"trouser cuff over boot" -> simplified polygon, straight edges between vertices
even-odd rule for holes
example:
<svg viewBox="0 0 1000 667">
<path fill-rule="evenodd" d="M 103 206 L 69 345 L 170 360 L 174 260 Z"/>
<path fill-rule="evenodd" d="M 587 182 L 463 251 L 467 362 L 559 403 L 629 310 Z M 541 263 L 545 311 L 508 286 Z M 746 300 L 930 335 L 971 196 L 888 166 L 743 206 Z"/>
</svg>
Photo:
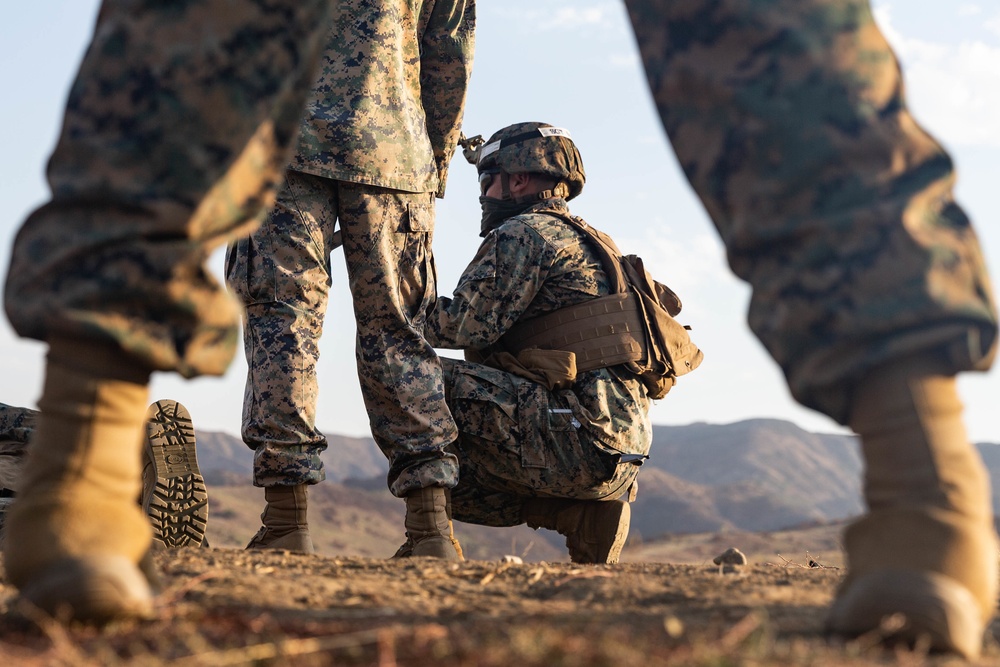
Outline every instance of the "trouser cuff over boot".
<svg viewBox="0 0 1000 667">
<path fill-rule="evenodd" d="M 410 493 L 406 497 L 406 516 L 404 521 L 407 537 L 407 543 L 397 551 L 397 556 L 424 556 L 461 561 L 464 557 L 453 533 L 453 526 L 448 513 L 447 490 L 441 487 L 428 487 Z M 407 544 L 413 545 L 407 550 Z"/>
</svg>

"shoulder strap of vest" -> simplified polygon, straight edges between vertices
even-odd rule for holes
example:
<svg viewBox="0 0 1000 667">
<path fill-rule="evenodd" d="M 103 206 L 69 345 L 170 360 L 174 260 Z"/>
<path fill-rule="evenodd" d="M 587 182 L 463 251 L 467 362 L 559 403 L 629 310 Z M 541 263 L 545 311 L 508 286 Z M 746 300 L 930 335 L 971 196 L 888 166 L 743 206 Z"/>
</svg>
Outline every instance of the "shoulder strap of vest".
<svg viewBox="0 0 1000 667">
<path fill-rule="evenodd" d="M 703 357 L 702 353 L 691 341 L 685 328 L 673 318 L 681 309 L 680 301 L 672 290 L 654 280 L 646 271 L 640 258 L 634 255 L 624 257 L 613 240 L 581 219 L 560 211 L 540 210 L 536 212 L 559 218 L 584 234 L 598 253 L 612 285 L 612 293 L 553 311 L 524 322 L 518 322 L 500 339 L 513 353 L 533 347 L 573 351 L 579 371 L 621 364 L 643 381 L 651 398 L 658 399 L 667 393 L 677 377 L 697 368 Z"/>
<path fill-rule="evenodd" d="M 623 293 L 628 291 L 628 282 L 623 272 L 621 261 L 622 254 L 613 239 L 608 235 L 590 225 L 580 217 L 570 215 L 562 211 L 546 209 L 538 211 L 538 213 L 547 214 L 562 220 L 584 234 L 592 242 L 592 246 L 597 252 L 610 282 L 612 293 Z"/>
</svg>

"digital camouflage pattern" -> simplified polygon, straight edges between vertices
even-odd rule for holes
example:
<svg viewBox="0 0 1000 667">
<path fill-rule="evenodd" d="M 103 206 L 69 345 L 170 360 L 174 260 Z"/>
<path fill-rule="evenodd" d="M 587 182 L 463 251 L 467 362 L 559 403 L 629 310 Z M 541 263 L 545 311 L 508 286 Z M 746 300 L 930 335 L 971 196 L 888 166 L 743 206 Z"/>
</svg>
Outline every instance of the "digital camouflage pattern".
<svg viewBox="0 0 1000 667">
<path fill-rule="evenodd" d="M 18 483 L 27 445 L 31 435 L 35 428 L 38 413 L 34 410 L 26 408 L 12 406 L 0 403 L 0 489 L 6 489 L 12 491 L 18 491 Z"/>
<path fill-rule="evenodd" d="M 474 52 L 475 0 L 424 0 L 409 2 L 387 2 L 383 0 L 349 0 L 337 3 L 318 77 L 308 102 L 295 157 L 290 168 L 323 177 L 412 192 L 436 192 L 443 197 L 449 164 L 457 146 Z"/>
<path fill-rule="evenodd" d="M 316 366 L 329 288 L 335 221 L 339 221 L 357 325 L 356 355 L 361 386 L 374 438 L 390 461 L 389 484 L 397 496 L 428 486 L 455 486 L 459 467 L 454 456 L 443 449 L 458 436 L 446 404 L 439 359 L 420 333 L 425 312 L 436 296 L 431 251 L 433 228 L 433 194 L 397 192 L 289 171 L 275 210 L 251 237 L 235 244 L 227 259 L 227 281 L 246 306 L 245 340 L 248 368 L 242 432 L 245 443 L 255 449 L 254 484 L 261 486 L 315 483 L 325 478 L 319 456 L 327 441 L 315 425 L 317 391 Z"/>
<path fill-rule="evenodd" d="M 460 430 L 460 436 L 450 449 L 457 454 L 460 465 L 459 483 L 452 491 L 452 515 L 455 520 L 490 526 L 511 526 L 523 523 L 522 505 L 529 498 L 548 497 L 594 500 L 615 499 L 626 493 L 638 475 L 639 467 L 633 463 L 620 464 L 621 452 L 602 444 L 577 416 L 590 419 L 607 419 L 608 415 L 591 414 L 583 404 L 600 391 L 601 380 L 590 377 L 579 380 L 573 390 L 550 392 L 537 383 L 485 365 L 443 358 L 449 406 Z M 644 415 L 625 439 L 652 433 Z M 625 370 L 605 369 L 622 384 L 627 383 Z"/>
<path fill-rule="evenodd" d="M 475 3 L 469 0 L 393 3 L 382 0 L 353 0 L 338 4 L 317 80 L 302 125 L 302 134 L 275 211 L 255 234 L 231 248 L 226 279 L 246 306 L 245 345 L 249 369 L 244 404 L 243 439 L 255 452 L 254 484 L 268 486 L 319 482 L 324 476 L 319 454 L 326 446 L 325 436 L 315 427 L 318 347 L 327 304 L 335 226 L 339 223 L 357 324 L 356 355 L 361 386 L 374 439 L 390 461 L 389 487 L 397 497 L 427 486 L 455 486 L 459 463 L 444 449 L 458 434 L 445 402 L 440 362 L 421 334 L 423 312 L 435 296 L 433 259 L 434 195 L 443 193 L 448 164 L 458 141 L 474 47 Z"/>
<path fill-rule="evenodd" d="M 570 191 L 566 199 L 571 200 L 581 192 L 586 180 L 582 158 L 572 139 L 565 135 L 542 136 L 536 132 L 541 128 L 553 128 L 547 123 L 527 122 L 510 125 L 495 133 L 478 149 L 477 170 L 481 172 L 499 169 L 509 174 L 520 173 L 542 174 L 567 184 Z"/>
<path fill-rule="evenodd" d="M 721 231 L 735 272 L 753 285 L 750 324 L 782 366 L 797 399 L 843 421 L 849 383 L 874 366 L 911 353 L 942 351 L 955 371 L 987 367 L 996 345 L 996 311 L 982 256 L 968 220 L 952 199 L 953 169 L 948 156 L 915 123 L 905 108 L 898 66 L 862 0 L 693 1 L 626 0 L 657 106 L 685 172 Z M 329 27 L 327 0 L 241 0 L 193 0 L 180 6 L 147 0 L 105 0 L 87 57 L 69 95 L 64 127 L 48 169 L 52 200 L 28 217 L 15 242 L 5 296 L 6 311 L 19 334 L 44 340 L 52 334 L 114 341 L 141 364 L 190 376 L 223 371 L 236 344 L 235 309 L 202 265 L 213 246 L 250 231 L 269 202 L 314 76 L 313 57 Z"/>
<path fill-rule="evenodd" d="M 157 370 L 175 370 L 186 376 L 223 373 L 232 357 L 237 339 L 238 307 L 203 265 L 213 248 L 254 228 L 273 199 L 314 73 L 329 8 L 328 0 L 193 0 L 179 4 L 148 0 L 104 0 L 89 48 L 69 95 L 62 132 L 47 169 L 52 199 L 26 219 L 15 240 L 4 300 L 8 316 L 19 335 L 44 340 L 53 335 L 114 341 L 139 364 Z"/>
<path fill-rule="evenodd" d="M 0 443 L 27 443 L 36 423 L 38 411 L 27 408 L 12 406 L 0 402 Z"/>
<path fill-rule="evenodd" d="M 635 464 L 617 464 L 622 455 L 641 460 L 649 452 L 652 432 L 648 417 L 649 401 L 641 381 L 622 366 L 603 368 L 579 374 L 572 388 L 558 392 L 506 372 L 475 363 L 444 359 L 447 400 L 461 435 L 455 445 L 461 467 L 460 483 L 452 492 L 453 517 L 459 520 L 490 525 L 514 525 L 521 522 L 520 506 L 525 498 L 544 496 L 589 499 L 615 498 L 627 490 L 639 470 Z M 610 284 L 597 254 L 574 228 L 545 210 L 569 211 L 563 199 L 550 199 L 535 205 L 500 225 L 484 239 L 475 258 L 463 273 L 452 297 L 439 297 L 430 311 L 424 332 L 434 347 L 474 350 L 483 356 L 502 349 L 502 337 L 515 323 L 610 293 Z"/>
<path fill-rule="evenodd" d="M 722 235 L 733 271 L 753 286 L 749 325 L 782 367 L 795 398 L 845 424 L 850 388 L 865 372 L 905 355 L 936 354 L 946 358 L 953 372 L 988 369 L 996 350 L 997 320 L 991 287 L 978 242 L 967 216 L 953 199 L 954 169 L 948 154 L 916 124 L 906 107 L 899 65 L 872 18 L 867 0 L 735 0 L 683 2 L 668 0 L 626 0 L 653 96 L 682 168 Z"/>
</svg>

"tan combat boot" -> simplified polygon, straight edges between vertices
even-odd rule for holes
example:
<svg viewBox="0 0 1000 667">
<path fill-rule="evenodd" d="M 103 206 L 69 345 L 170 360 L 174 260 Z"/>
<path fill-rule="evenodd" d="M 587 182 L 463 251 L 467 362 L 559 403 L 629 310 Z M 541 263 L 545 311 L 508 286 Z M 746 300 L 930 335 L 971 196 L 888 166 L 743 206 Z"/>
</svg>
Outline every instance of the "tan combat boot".
<svg viewBox="0 0 1000 667">
<path fill-rule="evenodd" d="M 855 395 L 850 425 L 861 437 L 866 470 L 865 496 L 870 511 L 846 529 L 845 541 L 849 570 L 829 614 L 826 626 L 831 633 L 850 637 L 874 631 L 883 632 L 885 643 L 927 641 L 932 650 L 953 652 L 972 660 L 980 654 L 984 630 L 994 611 L 997 594 L 998 553 L 991 508 L 991 495 L 987 475 L 977 452 L 966 437 L 954 377 L 934 373 L 926 359 L 895 362 L 868 377 Z M 892 617 L 897 623 L 883 626 L 883 620 Z"/>
<path fill-rule="evenodd" d="M 406 497 L 406 513 L 404 524 L 408 541 L 397 552 L 396 557 L 425 556 L 450 560 L 464 560 L 460 546 L 453 533 L 453 525 L 450 519 L 448 509 L 447 490 L 441 487 L 430 487 L 409 493 Z"/>
<path fill-rule="evenodd" d="M 265 487 L 266 508 L 261 515 L 263 525 L 245 549 L 282 549 L 311 554 L 316 552 L 310 536 L 307 521 L 307 484 L 289 486 Z"/>
<path fill-rule="evenodd" d="M 446 507 L 446 513 L 448 520 L 448 532 L 459 561 L 465 561 L 463 549 L 454 534 L 454 530 L 451 505 L 451 489 L 445 489 Z M 392 558 L 407 558 L 413 556 L 414 542 L 412 538 L 407 533 L 407 539 L 396 551 Z"/>
<path fill-rule="evenodd" d="M 140 502 L 153 530 L 153 541 L 165 548 L 207 545 L 205 537 L 209 510 L 207 488 L 197 463 L 195 430 L 189 413 L 185 407 L 177 401 L 166 399 L 151 404 L 146 412 L 145 445 L 143 450 L 142 495 Z"/>
<path fill-rule="evenodd" d="M 102 622 L 118 617 L 149 616 L 152 612 L 152 591 L 139 566 L 150 548 L 150 526 L 135 500 L 140 492 L 140 453 L 149 372 L 122 358 L 118 349 L 109 345 L 66 340 L 51 340 L 37 429 L 30 445 L 17 500 L 11 507 L 5 528 L 4 553 L 7 577 L 19 590 L 23 599 L 50 614 L 62 618 Z"/>
<path fill-rule="evenodd" d="M 545 528 L 556 531 L 566 537 L 566 544 L 572 563 L 617 563 L 628 535 L 630 524 L 630 504 L 624 500 L 598 501 L 584 501 L 550 498 L 533 498 L 524 503 L 523 518 L 526 524 L 534 529 Z"/>
</svg>

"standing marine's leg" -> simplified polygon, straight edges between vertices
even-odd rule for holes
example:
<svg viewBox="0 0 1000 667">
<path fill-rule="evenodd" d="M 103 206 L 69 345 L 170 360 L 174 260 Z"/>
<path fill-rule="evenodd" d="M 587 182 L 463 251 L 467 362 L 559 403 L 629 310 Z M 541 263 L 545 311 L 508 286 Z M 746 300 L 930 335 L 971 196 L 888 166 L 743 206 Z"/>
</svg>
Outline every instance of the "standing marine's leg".
<svg viewBox="0 0 1000 667">
<path fill-rule="evenodd" d="M 285 185 L 279 192 L 277 205 L 258 230 L 232 246 L 227 261 L 227 283 L 245 306 L 244 340 L 248 366 L 241 433 L 246 444 L 254 450 L 254 485 L 264 487 L 267 506 L 262 516 L 263 526 L 247 548 L 279 548 L 307 552 L 314 551 L 307 524 L 307 487 L 325 479 L 320 453 L 327 448 L 327 440 L 315 425 L 318 390 L 316 368 L 330 282 L 330 255 L 338 205 L 338 182 L 294 171 L 287 171 Z"/>
<path fill-rule="evenodd" d="M 954 175 L 950 158 L 916 123 L 906 108 L 898 64 L 873 20 L 866 0 L 806 0 L 695 2 L 626 0 L 657 107 L 682 167 L 721 233 L 734 271 L 753 286 L 749 324 L 783 369 L 794 397 L 852 427 L 862 436 L 869 513 L 846 533 L 850 574 L 831 615 L 831 630 L 847 635 L 875 629 L 883 613 L 903 613 L 910 621 L 903 635 L 929 634 L 933 647 L 975 656 L 996 598 L 996 549 L 988 489 L 981 463 L 963 431 L 953 377 L 958 371 L 987 369 L 996 350 L 997 317 L 981 253 L 969 220 L 952 198 Z M 865 610 L 863 624 L 845 623 L 845 611 Z M 952 613 L 966 598 L 976 601 L 962 613 Z"/>
<path fill-rule="evenodd" d="M 4 550 L 6 574 L 26 599 L 52 614 L 65 609 L 74 617 L 91 621 L 151 612 L 151 591 L 137 565 L 150 546 L 150 528 L 136 502 L 140 488 L 140 449 L 149 375 L 154 370 L 175 370 L 187 376 L 223 372 L 231 357 L 237 335 L 237 308 L 203 266 L 213 247 L 253 228 L 270 202 L 310 84 L 329 3 L 325 0 L 207 0 L 182 8 L 150 0 L 105 0 L 91 44 L 69 96 L 63 130 L 47 170 L 53 198 L 28 218 L 18 233 L 6 287 L 6 311 L 18 334 L 47 341 L 49 349 L 37 431 L 29 449 L 22 492 L 9 515 Z"/>
<path fill-rule="evenodd" d="M 458 461 L 446 448 L 457 436 L 457 429 L 445 402 L 440 360 L 422 335 L 424 312 L 436 295 L 436 278 L 431 249 L 434 215 L 432 193 L 406 193 L 344 182 L 341 187 L 339 215 L 357 326 L 356 356 L 361 387 L 374 439 L 390 462 L 388 484 L 394 496 L 407 498 L 406 527 L 415 540 L 414 555 L 456 557 L 447 526 L 445 490 L 458 483 Z"/>
</svg>

